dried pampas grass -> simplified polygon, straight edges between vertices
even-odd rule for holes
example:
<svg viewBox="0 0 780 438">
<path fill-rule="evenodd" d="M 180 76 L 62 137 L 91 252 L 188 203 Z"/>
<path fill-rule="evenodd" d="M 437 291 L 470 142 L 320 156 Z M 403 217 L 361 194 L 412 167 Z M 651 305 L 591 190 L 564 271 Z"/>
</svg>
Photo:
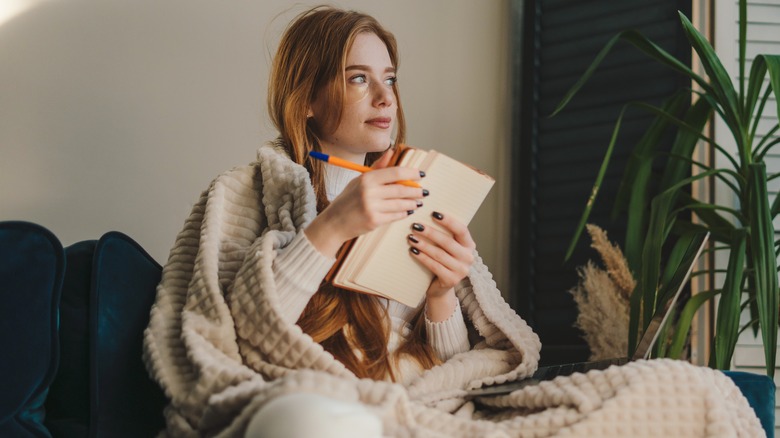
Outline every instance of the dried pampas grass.
<svg viewBox="0 0 780 438">
<path fill-rule="evenodd" d="M 580 280 L 577 286 L 570 291 L 579 309 L 579 315 L 574 325 L 582 331 L 591 351 L 590 360 L 596 360 L 626 356 L 628 347 L 629 305 L 630 295 L 637 283 L 630 271 L 626 260 L 620 248 L 609 242 L 605 231 L 595 225 L 587 224 L 587 229 L 592 239 L 592 246 L 601 256 L 605 269 L 601 269 L 591 262 L 578 270 Z"/>
</svg>

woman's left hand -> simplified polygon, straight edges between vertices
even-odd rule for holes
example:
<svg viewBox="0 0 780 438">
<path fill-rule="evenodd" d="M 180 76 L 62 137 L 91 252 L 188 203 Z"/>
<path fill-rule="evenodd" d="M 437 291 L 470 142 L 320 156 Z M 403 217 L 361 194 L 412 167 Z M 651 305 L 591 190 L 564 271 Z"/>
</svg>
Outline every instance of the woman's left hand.
<svg viewBox="0 0 780 438">
<path fill-rule="evenodd" d="M 433 216 L 435 221 L 451 232 L 453 236 L 432 227 L 425 227 L 417 223 L 413 226 L 408 238 L 412 254 L 436 276 L 426 292 L 428 317 L 432 320 L 443 320 L 449 317 L 454 309 L 457 299 L 454 294 L 454 286 L 466 277 L 474 261 L 474 250 L 476 246 L 466 225 L 455 219 L 434 211 Z"/>
</svg>

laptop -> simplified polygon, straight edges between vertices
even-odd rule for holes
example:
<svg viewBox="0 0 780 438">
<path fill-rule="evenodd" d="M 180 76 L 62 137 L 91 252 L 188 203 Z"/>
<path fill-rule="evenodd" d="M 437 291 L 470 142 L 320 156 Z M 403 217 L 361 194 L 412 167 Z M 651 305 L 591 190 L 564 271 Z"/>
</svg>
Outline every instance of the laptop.
<svg viewBox="0 0 780 438">
<path fill-rule="evenodd" d="M 507 394 L 527 386 L 535 385 L 542 381 L 551 380 L 556 377 L 570 375 L 574 373 L 605 369 L 613 365 L 621 365 L 633 360 L 648 359 L 657 341 L 662 328 L 673 311 L 677 307 L 678 299 L 692 273 L 694 266 L 706 245 L 710 232 L 701 232 L 692 238 L 666 290 L 675 292 L 671 299 L 667 300 L 664 309 L 657 310 L 650 323 L 642 336 L 634 353 L 630 358 L 626 357 L 539 367 L 531 377 L 522 380 L 484 387 L 467 391 L 466 397 L 486 396 Z"/>
</svg>

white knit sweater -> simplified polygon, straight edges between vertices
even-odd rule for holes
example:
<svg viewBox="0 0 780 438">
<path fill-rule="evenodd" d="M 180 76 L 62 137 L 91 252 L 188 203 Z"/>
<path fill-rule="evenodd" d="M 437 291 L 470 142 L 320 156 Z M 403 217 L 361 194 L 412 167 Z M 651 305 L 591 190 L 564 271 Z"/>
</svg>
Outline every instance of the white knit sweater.
<svg viewBox="0 0 780 438">
<path fill-rule="evenodd" d="M 293 163 L 281 150 L 269 146 L 259 149 L 257 162 L 230 171 L 216 178 L 195 205 L 175 243 L 163 273 L 144 339 L 144 359 L 151 376 L 161 385 L 171 402 L 165 412 L 169 436 L 241 436 L 254 413 L 270 400 L 283 394 L 306 391 L 349 402 L 360 402 L 382 419 L 385 435 L 396 437 L 646 436 L 763 436 L 759 421 L 738 388 L 720 372 L 670 360 L 637 361 L 627 365 L 560 378 L 502 396 L 467 402 L 464 389 L 529 376 L 537 366 L 540 346 L 538 338 L 504 301 L 478 256 L 467 279 L 455 288 L 473 347 L 403 384 L 357 378 L 285 316 L 279 287 L 284 281 L 274 272 L 274 261 L 281 256 L 316 214 L 314 194 L 305 169 Z M 301 266 L 314 266 L 311 253 L 295 255 Z"/>
</svg>

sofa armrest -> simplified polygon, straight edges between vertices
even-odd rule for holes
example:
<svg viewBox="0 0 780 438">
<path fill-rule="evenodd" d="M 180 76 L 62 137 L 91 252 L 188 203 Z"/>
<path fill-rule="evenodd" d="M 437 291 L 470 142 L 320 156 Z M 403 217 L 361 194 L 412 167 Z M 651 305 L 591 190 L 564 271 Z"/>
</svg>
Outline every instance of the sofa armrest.
<svg viewBox="0 0 780 438">
<path fill-rule="evenodd" d="M 776 387 L 774 382 L 769 376 L 739 371 L 723 371 L 727 376 L 733 380 L 736 385 L 741 391 L 755 411 L 761 423 L 769 438 L 774 437 L 775 419 L 775 395 Z"/>
</svg>

